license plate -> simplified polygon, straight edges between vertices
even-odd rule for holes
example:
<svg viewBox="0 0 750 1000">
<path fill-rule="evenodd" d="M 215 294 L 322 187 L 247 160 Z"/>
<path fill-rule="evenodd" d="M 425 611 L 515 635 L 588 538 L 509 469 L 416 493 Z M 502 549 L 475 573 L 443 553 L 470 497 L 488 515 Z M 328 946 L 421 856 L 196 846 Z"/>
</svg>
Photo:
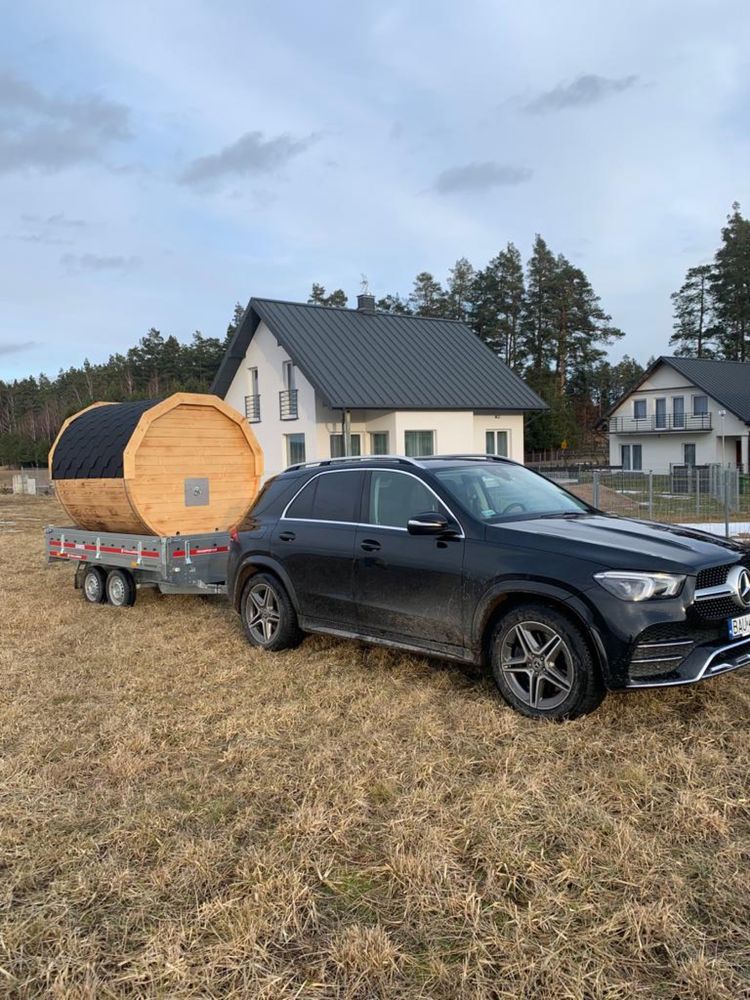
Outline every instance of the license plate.
<svg viewBox="0 0 750 1000">
<path fill-rule="evenodd" d="M 731 639 L 750 637 L 750 614 L 729 620 L 729 634 Z"/>
</svg>

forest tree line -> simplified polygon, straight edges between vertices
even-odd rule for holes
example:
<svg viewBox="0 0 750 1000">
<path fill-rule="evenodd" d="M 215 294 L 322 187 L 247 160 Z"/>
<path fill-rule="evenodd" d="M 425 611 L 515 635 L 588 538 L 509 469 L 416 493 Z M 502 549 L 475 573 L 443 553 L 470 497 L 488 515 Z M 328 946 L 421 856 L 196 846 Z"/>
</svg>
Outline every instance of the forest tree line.
<svg viewBox="0 0 750 1000">
<path fill-rule="evenodd" d="M 393 292 L 375 300 L 378 311 L 457 319 L 467 324 L 549 404 L 550 412 L 532 415 L 527 422 L 526 443 L 528 450 L 559 449 L 564 440 L 572 452 L 593 447 L 597 420 L 642 376 L 645 367 L 627 355 L 615 365 L 608 360 L 608 348 L 624 336 L 604 310 L 585 272 L 537 236 L 527 262 L 511 242 L 481 267 L 459 257 L 443 282 L 427 271 L 418 272 L 408 293 Z M 196 331 L 188 344 L 153 328 L 124 354 L 113 354 L 106 362 L 72 367 L 51 378 L 45 375 L 0 383 L 0 464 L 44 463 L 52 440 L 64 418 L 95 401 L 155 398 L 177 391 L 207 391 L 244 310 L 237 304 L 224 337 L 207 337 Z M 721 233 L 721 242 L 711 263 L 689 268 L 683 286 L 673 295 L 674 327 L 671 343 L 678 354 L 750 361 L 750 223 L 735 204 Z M 345 307 L 349 299 L 341 288 L 330 292 L 315 282 L 307 301 L 318 305 Z"/>
</svg>

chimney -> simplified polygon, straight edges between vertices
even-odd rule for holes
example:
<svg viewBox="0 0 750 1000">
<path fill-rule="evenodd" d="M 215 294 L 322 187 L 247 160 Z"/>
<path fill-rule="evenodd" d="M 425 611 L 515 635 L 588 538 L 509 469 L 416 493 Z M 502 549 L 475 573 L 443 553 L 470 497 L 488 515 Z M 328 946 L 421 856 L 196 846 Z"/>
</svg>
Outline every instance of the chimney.
<svg viewBox="0 0 750 1000">
<path fill-rule="evenodd" d="M 357 295 L 357 311 L 365 313 L 375 313 L 375 297 L 368 292 L 364 292 Z"/>
</svg>

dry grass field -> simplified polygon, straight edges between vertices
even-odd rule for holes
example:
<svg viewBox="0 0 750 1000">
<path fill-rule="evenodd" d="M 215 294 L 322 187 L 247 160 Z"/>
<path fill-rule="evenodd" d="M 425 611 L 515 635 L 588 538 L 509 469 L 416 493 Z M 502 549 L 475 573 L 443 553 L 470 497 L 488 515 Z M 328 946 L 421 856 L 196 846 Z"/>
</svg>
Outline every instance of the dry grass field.
<svg viewBox="0 0 750 1000">
<path fill-rule="evenodd" d="M 575 723 L 539 726 L 510 712 L 485 679 L 459 667 L 325 638 L 309 638 L 297 651 L 269 657 L 246 646 L 234 613 L 221 601 L 142 594 L 133 610 L 87 606 L 71 585 L 72 568 L 43 566 L 41 526 L 61 516 L 54 500 L 1 496 L 0 501 L 1 863 L 0 996 L 70 998 L 532 998 L 536 1000 L 694 997 L 731 1000 L 750 995 L 750 675 L 730 675 L 696 688 L 608 698 L 599 713 Z"/>
</svg>

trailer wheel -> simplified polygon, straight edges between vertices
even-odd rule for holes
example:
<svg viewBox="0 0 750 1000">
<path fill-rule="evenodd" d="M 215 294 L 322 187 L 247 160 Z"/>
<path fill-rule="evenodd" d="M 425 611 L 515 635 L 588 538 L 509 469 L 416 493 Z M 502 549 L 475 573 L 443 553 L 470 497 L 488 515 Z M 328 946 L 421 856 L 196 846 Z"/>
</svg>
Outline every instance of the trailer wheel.
<svg viewBox="0 0 750 1000">
<path fill-rule="evenodd" d="M 135 582 L 131 574 L 126 570 L 115 569 L 108 574 L 106 582 L 106 595 L 109 604 L 116 607 L 125 607 L 132 606 L 135 602 L 137 592 Z"/>
<path fill-rule="evenodd" d="M 93 604 L 101 604 L 106 598 L 106 576 L 103 570 L 97 566 L 87 567 L 82 577 L 81 586 L 83 596 L 86 601 Z"/>
</svg>

